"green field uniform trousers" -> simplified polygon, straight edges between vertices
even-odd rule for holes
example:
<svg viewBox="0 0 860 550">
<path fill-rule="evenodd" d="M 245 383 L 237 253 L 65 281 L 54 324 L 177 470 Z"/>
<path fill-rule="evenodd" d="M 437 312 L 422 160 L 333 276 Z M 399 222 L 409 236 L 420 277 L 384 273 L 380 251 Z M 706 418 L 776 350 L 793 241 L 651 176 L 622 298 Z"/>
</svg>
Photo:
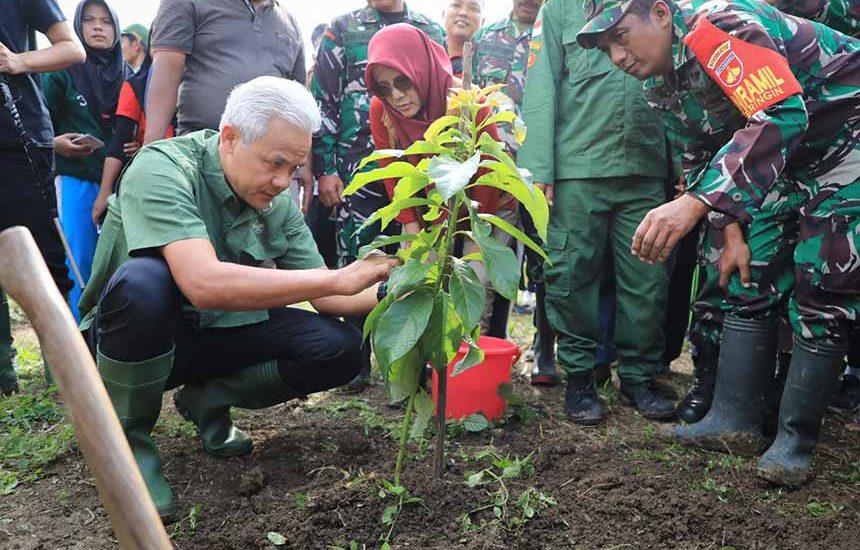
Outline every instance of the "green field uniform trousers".
<svg viewBox="0 0 860 550">
<path fill-rule="evenodd" d="M 557 336 L 558 362 L 568 376 L 589 371 L 594 367 L 596 347 L 600 338 L 599 309 L 599 292 L 602 273 L 606 268 L 605 258 L 611 258 L 614 263 L 617 293 L 615 340 L 619 358 L 619 375 L 627 383 L 635 384 L 651 380 L 662 358 L 665 346 L 663 324 L 667 285 L 666 269 L 663 264 L 648 265 L 630 253 L 634 232 L 648 211 L 660 205 L 664 199 L 664 182 L 657 178 L 631 176 L 594 179 L 563 180 L 555 183 L 547 240 L 548 262 L 545 267 L 547 317 Z"/>
</svg>

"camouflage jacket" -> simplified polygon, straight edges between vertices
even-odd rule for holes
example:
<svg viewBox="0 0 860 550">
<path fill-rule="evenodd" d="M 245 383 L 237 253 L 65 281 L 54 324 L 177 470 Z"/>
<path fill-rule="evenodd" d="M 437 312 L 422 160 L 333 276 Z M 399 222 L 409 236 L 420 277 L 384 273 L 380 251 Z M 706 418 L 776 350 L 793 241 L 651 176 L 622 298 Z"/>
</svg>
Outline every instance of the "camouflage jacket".
<svg viewBox="0 0 860 550">
<path fill-rule="evenodd" d="M 748 223 L 783 171 L 806 181 L 835 167 L 851 152 L 860 135 L 860 42 L 815 22 L 794 18 L 755 0 L 695 0 L 674 9 L 673 70 L 665 76 L 651 78 L 644 83 L 646 100 L 656 109 L 663 112 L 667 133 L 675 151 L 680 151 L 689 192 L 714 209 Z M 846 185 L 852 178 L 832 185 Z"/>
<path fill-rule="evenodd" d="M 822 23 L 836 30 L 855 37 L 860 35 L 860 0 L 779 0 L 775 6 L 785 13 L 801 17 Z"/>
<path fill-rule="evenodd" d="M 501 90 L 513 100 L 516 114 L 520 114 L 527 74 L 530 51 L 531 29 L 520 33 L 511 17 L 509 17 L 480 29 L 473 39 L 475 45 L 473 63 L 474 82 L 482 87 L 494 84 L 505 84 L 506 88 Z M 502 138 L 512 150 L 517 150 L 517 144 L 509 128 L 502 127 L 500 133 Z"/>
<path fill-rule="evenodd" d="M 370 97 L 364 81 L 368 44 L 373 35 L 386 25 L 377 11 L 369 6 L 335 18 L 326 30 L 319 47 L 311 87 L 312 92 L 319 105 L 322 116 L 322 127 L 313 140 L 313 166 L 315 175 L 338 175 L 347 183 L 360 160 L 371 152 L 373 148 L 369 125 L 369 111 Z M 424 31 L 432 39 L 444 45 L 444 31 L 442 27 L 428 18 L 406 8 L 403 21 Z"/>
</svg>

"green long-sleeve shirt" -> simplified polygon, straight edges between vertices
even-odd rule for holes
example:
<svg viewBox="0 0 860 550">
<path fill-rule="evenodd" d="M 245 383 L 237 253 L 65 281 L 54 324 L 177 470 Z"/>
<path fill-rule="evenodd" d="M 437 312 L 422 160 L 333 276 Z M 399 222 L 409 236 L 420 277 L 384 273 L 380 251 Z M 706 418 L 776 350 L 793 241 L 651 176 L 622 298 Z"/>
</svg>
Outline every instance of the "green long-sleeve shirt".
<svg viewBox="0 0 860 550">
<path fill-rule="evenodd" d="M 606 55 L 597 50 L 585 50 L 578 45 L 575 36 L 585 23 L 583 0 L 547 0 L 534 26 L 522 117 L 527 127 L 527 136 L 518 156 L 518 164 L 532 171 L 536 182 L 552 184 L 559 180 L 639 175 L 664 178 L 667 174 L 666 147 L 662 122 L 644 101 L 641 82 L 615 68 Z"/>
</svg>

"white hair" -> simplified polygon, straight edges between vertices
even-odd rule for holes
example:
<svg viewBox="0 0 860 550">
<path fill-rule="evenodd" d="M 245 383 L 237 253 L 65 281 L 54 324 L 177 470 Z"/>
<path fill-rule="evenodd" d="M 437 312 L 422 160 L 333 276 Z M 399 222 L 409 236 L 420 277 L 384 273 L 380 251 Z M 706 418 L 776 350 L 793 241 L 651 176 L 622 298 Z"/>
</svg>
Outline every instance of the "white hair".
<svg viewBox="0 0 860 550">
<path fill-rule="evenodd" d="M 321 116 L 315 100 L 305 86 L 297 82 L 273 76 L 260 76 L 237 86 L 231 91 L 219 124 L 219 130 L 228 124 L 238 129 L 243 147 L 258 140 L 266 133 L 270 121 L 274 118 L 280 118 L 309 133 L 317 132 L 321 124 Z"/>
</svg>

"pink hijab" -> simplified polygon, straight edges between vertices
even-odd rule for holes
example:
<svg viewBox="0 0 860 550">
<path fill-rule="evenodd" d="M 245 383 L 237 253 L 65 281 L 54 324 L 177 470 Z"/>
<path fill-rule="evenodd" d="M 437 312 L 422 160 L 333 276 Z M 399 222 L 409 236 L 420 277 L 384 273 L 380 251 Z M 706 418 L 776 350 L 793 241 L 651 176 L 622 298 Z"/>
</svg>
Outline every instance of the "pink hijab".
<svg viewBox="0 0 860 550">
<path fill-rule="evenodd" d="M 421 100 L 422 108 L 414 118 L 407 118 L 401 115 L 383 99 L 379 98 L 394 127 L 399 144 L 403 149 L 421 138 L 431 123 L 446 114 L 448 90 L 453 86 L 452 66 L 446 51 L 442 46 L 432 41 L 423 31 L 404 23 L 386 26 L 373 36 L 369 43 L 365 80 L 368 90 L 373 88 L 373 66 L 382 65 L 397 71 L 406 76 L 414 85 Z"/>
</svg>

